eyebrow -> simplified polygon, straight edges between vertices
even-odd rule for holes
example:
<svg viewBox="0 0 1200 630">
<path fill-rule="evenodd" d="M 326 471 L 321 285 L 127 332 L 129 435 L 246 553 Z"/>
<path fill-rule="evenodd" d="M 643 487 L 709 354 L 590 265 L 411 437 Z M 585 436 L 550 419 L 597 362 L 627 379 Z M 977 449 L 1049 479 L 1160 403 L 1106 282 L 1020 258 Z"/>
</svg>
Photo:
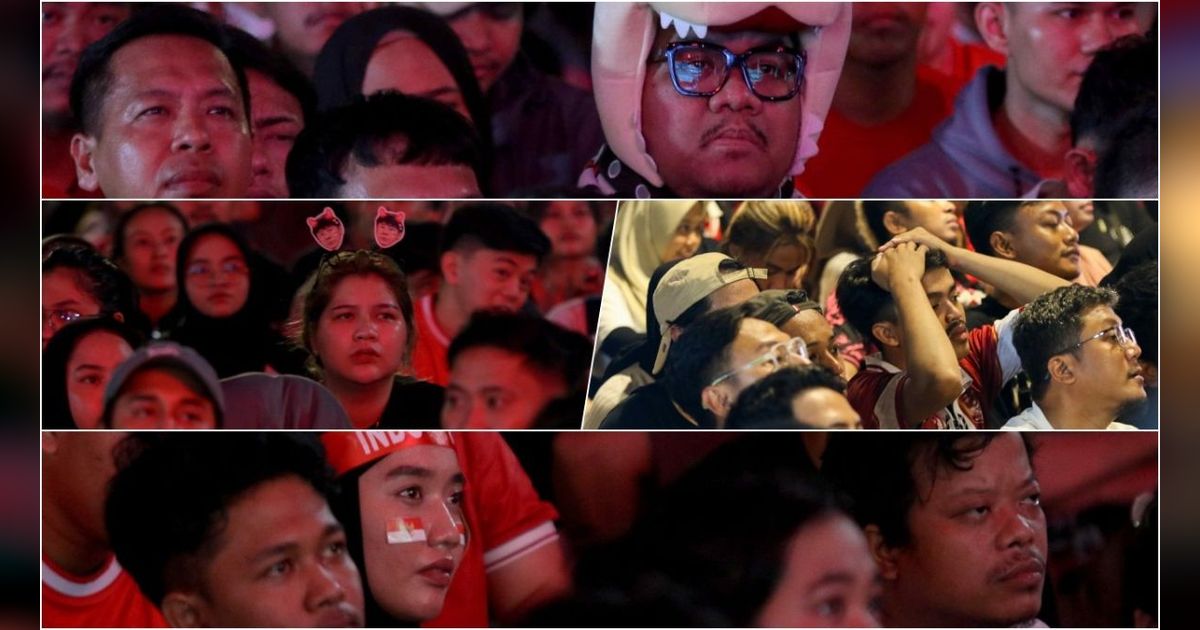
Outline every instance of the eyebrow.
<svg viewBox="0 0 1200 630">
<path fill-rule="evenodd" d="M 399 465 L 391 470 L 385 475 L 385 479 L 389 479 L 397 477 L 408 476 L 420 478 L 429 478 L 433 476 L 433 471 L 424 467 L 408 465 Z"/>
<path fill-rule="evenodd" d="M 822 575 L 822 577 L 810 586 L 810 590 L 827 586 L 853 583 L 854 577 L 851 573 L 843 571 L 834 571 Z"/>
<path fill-rule="evenodd" d="M 75 367 L 72 373 L 77 373 L 82 371 L 97 370 L 103 370 L 105 367 L 97 364 L 82 364 Z"/>
<path fill-rule="evenodd" d="M 72 306 L 77 306 L 82 303 L 74 298 L 68 298 L 68 299 L 59 301 L 51 304 L 50 306 L 53 308 L 62 308 Z"/>
<path fill-rule="evenodd" d="M 300 125 L 300 120 L 296 117 L 288 115 L 277 115 L 254 120 L 254 125 L 259 128 L 265 128 L 289 123 Z"/>
<path fill-rule="evenodd" d="M 272 557 L 297 553 L 301 550 L 301 546 L 298 542 L 292 541 L 288 541 L 270 547 L 255 554 L 250 557 L 250 563 L 255 564 Z M 344 529 L 341 524 L 336 522 L 327 524 L 322 531 L 320 538 L 324 539 L 344 533 Z"/>
</svg>

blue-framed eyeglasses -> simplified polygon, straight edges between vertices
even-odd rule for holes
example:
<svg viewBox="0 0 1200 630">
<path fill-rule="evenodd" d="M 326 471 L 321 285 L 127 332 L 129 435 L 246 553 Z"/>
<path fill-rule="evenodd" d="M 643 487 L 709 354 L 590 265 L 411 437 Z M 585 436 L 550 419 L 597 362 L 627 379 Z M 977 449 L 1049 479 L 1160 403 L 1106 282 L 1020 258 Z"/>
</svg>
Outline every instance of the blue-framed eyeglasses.
<svg viewBox="0 0 1200 630">
<path fill-rule="evenodd" d="M 801 337 L 795 337 L 773 345 L 766 353 L 743 365 L 720 375 L 711 382 L 709 386 L 715 386 L 727 379 L 743 371 L 756 367 L 765 363 L 771 363 L 771 373 L 785 366 L 794 364 L 798 361 L 810 361 L 806 342 Z"/>
<path fill-rule="evenodd" d="M 793 98 L 801 90 L 806 62 L 805 54 L 784 46 L 761 46 L 736 54 L 719 45 L 696 41 L 682 41 L 669 44 L 661 55 L 651 60 L 667 62 L 675 90 L 685 96 L 709 97 L 718 93 L 725 85 L 733 68 L 740 67 L 743 78 L 752 93 L 764 101 L 781 101 Z"/>
</svg>

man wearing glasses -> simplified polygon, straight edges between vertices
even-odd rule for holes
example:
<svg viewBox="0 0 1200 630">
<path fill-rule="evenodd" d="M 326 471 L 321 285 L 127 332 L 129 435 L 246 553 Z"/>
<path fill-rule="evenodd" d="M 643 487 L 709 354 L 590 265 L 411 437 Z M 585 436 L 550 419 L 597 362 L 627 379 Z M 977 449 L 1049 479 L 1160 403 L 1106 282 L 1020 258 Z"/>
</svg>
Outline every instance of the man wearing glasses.
<svg viewBox="0 0 1200 630">
<path fill-rule="evenodd" d="M 675 3 L 660 7 L 639 3 L 598 3 L 596 10 L 593 44 L 593 85 L 607 144 L 585 170 L 578 183 L 604 194 L 625 197 L 757 198 L 793 196 L 792 177 L 803 171 L 805 161 L 817 152 L 817 140 L 843 61 L 849 34 L 850 12 L 849 3 Z"/>
<path fill-rule="evenodd" d="M 1066 280 L 1025 264 L 981 254 L 951 245 L 919 227 L 897 236 L 880 248 L 879 255 L 851 262 L 838 281 L 837 300 L 848 321 L 880 350 L 877 354 L 867 357 L 862 370 L 849 382 L 847 395 L 867 428 L 986 429 L 985 412 L 993 407 L 1003 386 L 1021 366 L 1012 344 L 1012 324 L 1018 310 L 993 323 L 969 331 L 951 269 L 975 276 L 1023 304 L 1048 291 L 1067 284 Z"/>
<path fill-rule="evenodd" d="M 1125 327 L 1114 311 L 1118 295 L 1109 289 L 1070 285 L 1040 296 L 1023 310 L 1014 323 L 1013 341 L 1025 369 L 1033 382 L 1033 405 L 1007 422 L 1004 429 L 1093 429 L 1130 430 L 1136 427 L 1115 420 L 1125 407 L 1146 398 L 1144 375 L 1138 359 L 1141 353 L 1132 330 Z"/>
</svg>

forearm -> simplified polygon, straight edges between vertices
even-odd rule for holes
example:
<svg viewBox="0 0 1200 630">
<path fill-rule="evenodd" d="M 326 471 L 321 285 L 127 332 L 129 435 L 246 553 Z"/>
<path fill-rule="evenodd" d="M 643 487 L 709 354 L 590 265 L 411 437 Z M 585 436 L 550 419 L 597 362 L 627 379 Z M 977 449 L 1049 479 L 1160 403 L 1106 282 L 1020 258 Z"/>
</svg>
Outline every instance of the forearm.
<svg viewBox="0 0 1200 630">
<path fill-rule="evenodd" d="M 952 248 L 953 252 L 949 252 L 952 266 L 956 269 L 976 277 L 993 286 L 1002 293 L 1010 296 L 1022 304 L 1028 303 L 1038 296 L 1058 287 L 1067 285 L 1068 281 L 1026 264 L 1011 260 L 986 255 L 961 248 Z"/>
<path fill-rule="evenodd" d="M 943 325 L 930 305 L 920 281 L 916 279 L 894 280 L 891 289 L 896 306 L 904 343 L 905 370 L 910 380 L 909 388 L 917 396 L 924 398 L 934 397 L 940 400 L 930 402 L 934 408 L 942 406 L 940 399 L 949 396 L 950 401 L 959 393 L 955 390 L 961 382 L 957 356 Z"/>
</svg>

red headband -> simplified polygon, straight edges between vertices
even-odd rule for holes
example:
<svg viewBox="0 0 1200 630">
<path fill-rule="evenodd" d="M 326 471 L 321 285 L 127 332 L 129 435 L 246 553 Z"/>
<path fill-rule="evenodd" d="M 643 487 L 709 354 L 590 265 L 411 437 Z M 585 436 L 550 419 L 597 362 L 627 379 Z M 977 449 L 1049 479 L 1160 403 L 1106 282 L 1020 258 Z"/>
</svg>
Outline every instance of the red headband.
<svg viewBox="0 0 1200 630">
<path fill-rule="evenodd" d="M 427 445 L 453 448 L 453 437 L 451 433 L 442 431 L 338 431 L 324 433 L 321 438 L 326 450 L 327 460 L 338 476 L 348 471 L 408 447 Z"/>
</svg>

